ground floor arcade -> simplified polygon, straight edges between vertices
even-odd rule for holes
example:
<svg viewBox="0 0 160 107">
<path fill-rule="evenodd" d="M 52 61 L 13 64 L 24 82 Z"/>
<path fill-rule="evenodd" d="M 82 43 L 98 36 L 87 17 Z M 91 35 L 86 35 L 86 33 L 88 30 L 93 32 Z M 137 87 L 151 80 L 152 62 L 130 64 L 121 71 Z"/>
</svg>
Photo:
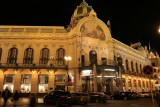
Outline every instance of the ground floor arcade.
<svg viewBox="0 0 160 107">
<path fill-rule="evenodd" d="M 157 80 L 156 79 L 152 79 L 144 76 L 142 77 L 143 76 L 138 76 L 126 74 L 123 74 L 122 77 L 122 83 L 123 91 L 128 91 L 143 92 L 148 92 L 152 90 L 153 92 L 155 89 L 155 84 Z"/>
</svg>

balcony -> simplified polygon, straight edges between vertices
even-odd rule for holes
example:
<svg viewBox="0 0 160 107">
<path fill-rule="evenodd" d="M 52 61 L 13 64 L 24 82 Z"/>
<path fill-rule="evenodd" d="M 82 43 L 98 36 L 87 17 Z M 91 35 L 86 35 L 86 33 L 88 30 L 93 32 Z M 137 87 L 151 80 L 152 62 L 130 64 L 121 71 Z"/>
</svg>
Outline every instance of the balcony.
<svg viewBox="0 0 160 107">
<path fill-rule="evenodd" d="M 108 59 L 104 62 L 105 61 L 101 61 L 99 60 L 95 63 L 94 64 L 98 65 L 105 65 L 103 66 L 107 65 L 110 65 L 115 66 L 116 64 L 114 60 Z M 86 61 L 81 63 L 80 62 L 79 67 L 92 66 L 93 64 L 92 62 L 90 61 Z"/>
<path fill-rule="evenodd" d="M 23 63 L 13 64 L 1 63 L 0 65 L 0 69 L 51 69 L 55 68 L 60 69 L 66 69 L 66 65 L 55 65 L 41 64 L 21 64 Z"/>
<path fill-rule="evenodd" d="M 97 61 L 96 63 L 90 62 L 92 61 L 87 61 L 83 63 L 80 63 L 79 66 L 79 70 L 92 70 L 93 69 L 93 65 L 96 64 L 96 68 L 97 70 L 100 69 L 98 70 L 111 69 L 115 69 L 113 70 L 117 71 L 117 68 L 115 62 L 112 60 L 107 60 L 107 62 L 106 60 L 104 64 L 104 61 Z"/>
</svg>

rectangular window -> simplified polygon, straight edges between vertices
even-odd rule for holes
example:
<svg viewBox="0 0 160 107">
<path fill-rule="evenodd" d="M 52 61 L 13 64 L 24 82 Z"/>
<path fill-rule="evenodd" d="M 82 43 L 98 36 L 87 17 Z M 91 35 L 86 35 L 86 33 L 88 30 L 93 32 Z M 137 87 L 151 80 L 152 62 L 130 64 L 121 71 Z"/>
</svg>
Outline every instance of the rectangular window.
<svg viewBox="0 0 160 107">
<path fill-rule="evenodd" d="M 107 63 L 107 62 L 106 58 L 101 58 L 102 65 L 106 65 Z"/>
<path fill-rule="evenodd" d="M 30 84 L 31 82 L 31 75 L 29 74 L 23 74 L 22 77 L 21 83 L 24 84 Z"/>
<path fill-rule="evenodd" d="M 56 75 L 55 78 L 55 82 L 65 82 L 65 75 Z"/>
<path fill-rule="evenodd" d="M 39 75 L 39 83 L 42 84 L 48 84 L 48 75 L 44 74 L 40 74 L 42 75 Z"/>
<path fill-rule="evenodd" d="M 5 77 L 5 83 L 13 83 L 14 81 L 14 75 L 12 74 L 6 74 Z"/>
<path fill-rule="evenodd" d="M 83 55 L 82 54 L 81 59 L 82 66 L 85 66 L 85 56 Z"/>
</svg>

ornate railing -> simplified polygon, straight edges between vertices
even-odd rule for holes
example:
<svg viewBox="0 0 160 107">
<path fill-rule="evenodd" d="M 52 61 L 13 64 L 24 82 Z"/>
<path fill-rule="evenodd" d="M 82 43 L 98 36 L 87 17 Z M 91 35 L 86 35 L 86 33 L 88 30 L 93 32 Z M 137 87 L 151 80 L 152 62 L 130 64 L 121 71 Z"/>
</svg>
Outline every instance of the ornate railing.
<svg viewBox="0 0 160 107">
<path fill-rule="evenodd" d="M 0 63 L 0 69 L 67 69 L 68 67 L 66 63 L 60 64 L 59 64 L 55 62 L 53 63 L 54 62 L 50 62 L 47 64 L 41 64 L 37 63 L 29 64 L 18 63 L 14 64 L 2 63 Z M 105 61 L 97 61 L 95 64 L 98 66 L 116 66 L 116 65 L 115 61 L 111 60 L 108 59 L 108 60 L 104 62 Z M 86 66 L 91 67 L 92 67 L 94 63 L 90 61 L 85 61 L 87 62 L 81 63 L 79 65 L 80 69 L 82 67 L 88 67 Z M 72 67 L 74 68 L 73 66 L 69 67 L 72 68 Z"/>
<path fill-rule="evenodd" d="M 116 64 L 116 62 L 114 60 L 108 59 L 105 61 L 98 61 L 93 63 L 92 61 L 86 61 L 79 64 L 80 67 L 89 66 L 94 65 L 92 64 L 101 65 L 105 65 L 103 66 L 108 65 L 110 65 L 115 66 Z"/>
<path fill-rule="evenodd" d="M 66 65 L 57 65 L 49 64 L 51 65 L 45 64 L 21 64 L 23 63 L 13 64 L 1 63 L 0 65 L 0 69 L 10 69 L 8 68 L 17 69 L 56 69 L 54 68 L 61 69 L 66 69 Z"/>
</svg>

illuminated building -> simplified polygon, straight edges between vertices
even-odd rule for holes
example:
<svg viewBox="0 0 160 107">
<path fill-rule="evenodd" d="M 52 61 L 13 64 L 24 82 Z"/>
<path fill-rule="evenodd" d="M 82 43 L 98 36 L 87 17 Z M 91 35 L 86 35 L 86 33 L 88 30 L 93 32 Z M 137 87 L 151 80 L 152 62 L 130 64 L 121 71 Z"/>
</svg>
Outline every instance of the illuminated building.
<svg viewBox="0 0 160 107">
<path fill-rule="evenodd" d="M 154 90 L 154 85 L 156 80 L 153 78 L 150 79 L 143 74 L 142 70 L 143 66 L 147 65 L 151 65 L 151 62 L 147 55 L 148 55 L 146 48 L 142 47 L 140 43 L 134 44 L 129 46 L 111 37 L 111 26 L 109 22 L 106 24 L 98 18 L 96 13 L 91 6 L 89 6 L 84 0 L 75 10 L 71 18 L 70 25 L 66 28 L 59 26 L 0 26 L 0 70 L 0 91 L 4 89 L 7 85 L 12 91 L 17 90 L 23 93 L 45 93 L 55 89 L 66 90 L 73 92 L 78 91 L 98 91 L 113 92 L 118 90 L 121 91 L 149 91 L 152 85 Z M 68 61 L 63 58 L 66 56 L 71 56 L 72 60 Z M 133 45 L 141 46 L 135 49 Z"/>
</svg>

